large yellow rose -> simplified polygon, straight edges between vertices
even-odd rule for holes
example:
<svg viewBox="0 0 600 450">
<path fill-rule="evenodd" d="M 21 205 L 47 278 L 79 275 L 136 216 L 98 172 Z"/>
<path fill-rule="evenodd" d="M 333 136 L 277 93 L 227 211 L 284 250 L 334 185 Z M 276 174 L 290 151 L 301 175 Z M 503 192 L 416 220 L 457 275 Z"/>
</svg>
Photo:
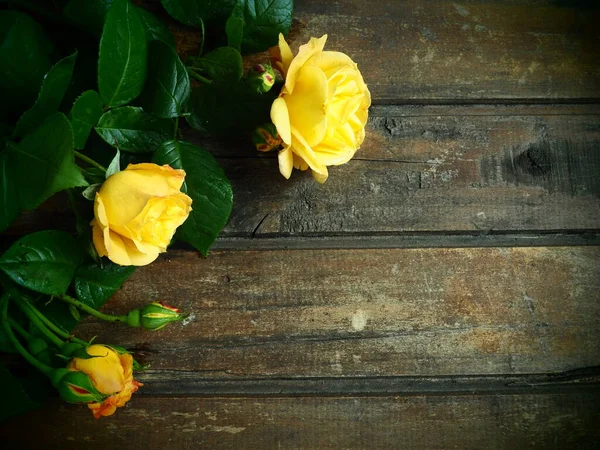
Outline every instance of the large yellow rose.
<svg viewBox="0 0 600 450">
<path fill-rule="evenodd" d="M 96 418 L 112 415 L 118 407 L 122 407 L 130 400 L 131 396 L 142 384 L 133 379 L 133 357 L 129 354 L 120 354 L 108 346 L 94 344 L 88 347 L 85 352 L 93 358 L 84 358 L 74 357 L 68 365 L 69 370 L 82 372 L 89 376 L 95 388 L 101 393 L 110 396 L 101 403 L 91 403 L 87 405 Z"/>
<path fill-rule="evenodd" d="M 316 181 L 323 182 L 328 178 L 327 166 L 344 164 L 352 158 L 364 139 L 369 106 L 371 102 L 370 93 L 354 61 L 343 53 L 323 50 L 327 37 L 311 38 L 307 44 L 300 46 L 298 54 L 294 57 L 288 44 L 280 33 L 279 42 L 280 61 L 279 68 L 285 77 L 285 84 L 279 96 L 272 105 L 271 117 L 284 143 L 283 149 L 279 153 L 279 168 L 284 177 L 289 178 L 293 167 L 303 170 L 311 168 Z"/>
<path fill-rule="evenodd" d="M 142 266 L 154 261 L 161 252 L 165 252 L 176 230 L 187 218 L 191 210 L 192 199 L 180 191 L 185 177 L 185 171 L 173 169 L 169 165 L 160 166 L 149 163 L 130 164 L 125 170 L 112 175 L 102 185 L 95 198 L 95 218 L 91 223 L 93 230 L 93 241 L 99 256 L 107 256 L 112 261 L 121 265 L 129 265 Z"/>
</svg>

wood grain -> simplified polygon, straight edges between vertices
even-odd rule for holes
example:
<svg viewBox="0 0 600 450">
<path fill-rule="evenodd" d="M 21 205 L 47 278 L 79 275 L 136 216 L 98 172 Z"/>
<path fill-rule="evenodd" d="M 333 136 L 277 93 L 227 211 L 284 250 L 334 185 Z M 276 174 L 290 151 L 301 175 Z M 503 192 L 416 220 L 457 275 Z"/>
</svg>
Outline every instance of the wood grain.
<svg viewBox="0 0 600 450">
<path fill-rule="evenodd" d="M 347 165 L 331 168 L 329 180 L 323 185 L 314 182 L 310 174 L 295 171 L 290 180 L 285 180 L 279 173 L 275 154 L 259 155 L 247 143 L 202 140 L 196 132 L 187 130 L 183 138 L 205 146 L 216 155 L 232 182 L 235 195 L 233 213 L 221 237 L 271 238 L 275 239 L 288 236 L 377 235 L 395 236 L 405 233 L 433 232 L 451 234 L 455 232 L 478 234 L 549 231 L 600 230 L 600 109 L 595 105 L 533 106 L 481 106 L 390 106 L 373 108 L 364 145 Z M 65 201 L 51 203 L 39 212 L 25 213 L 9 232 L 18 235 L 41 227 L 68 228 L 74 224 Z"/>
<path fill-rule="evenodd" d="M 571 395 L 549 394 L 458 396 L 363 397 L 239 398 L 148 398 L 137 394 L 131 403 L 112 417 L 96 421 L 84 407 L 52 403 L 42 410 L 8 423 L 0 429 L 4 449 L 38 448 L 85 449 L 128 448 L 193 449 L 379 449 L 404 448 L 429 450 L 455 448 L 466 449 L 595 449 L 599 439 L 600 397 L 597 393 Z"/>
<path fill-rule="evenodd" d="M 340 0 L 325 2 L 318 0 L 297 0 L 295 4 L 295 15 L 302 23 L 291 35 L 293 50 L 313 36 L 329 35 L 326 49 L 346 52 L 357 62 L 372 92 L 375 103 L 386 103 L 501 100 L 524 101 L 536 100 L 547 102 L 553 99 L 598 99 L 600 95 L 600 36 L 597 25 L 600 21 L 600 10 L 596 3 L 591 3 L 544 0 L 531 0 L 516 2 L 475 0 L 455 2 L 436 0 L 424 3 L 418 0 L 365 2 L 360 0 Z"/>
<path fill-rule="evenodd" d="M 205 260 L 193 252 L 170 251 L 166 257 L 138 271 L 105 307 L 105 311 L 121 314 L 146 302 L 161 299 L 192 313 L 191 319 L 153 334 L 92 321 L 83 322 L 77 330 L 84 338 L 97 335 L 100 342 L 114 342 L 134 350 L 156 370 L 196 370 L 199 378 L 213 379 L 222 378 L 287 377 L 506 374 L 557 372 L 600 364 L 600 247 L 536 248 L 243 251 L 217 251 Z"/>
</svg>

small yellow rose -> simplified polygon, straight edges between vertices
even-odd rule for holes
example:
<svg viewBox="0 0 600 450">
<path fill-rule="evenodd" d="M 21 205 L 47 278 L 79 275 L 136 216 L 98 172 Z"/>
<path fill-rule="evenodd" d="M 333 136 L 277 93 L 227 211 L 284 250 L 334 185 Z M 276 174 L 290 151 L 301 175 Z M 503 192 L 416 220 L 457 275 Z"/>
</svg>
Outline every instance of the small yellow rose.
<svg viewBox="0 0 600 450">
<path fill-rule="evenodd" d="M 187 218 L 191 210 L 192 199 L 180 191 L 186 173 L 182 170 L 174 169 L 167 165 L 161 166 L 149 163 L 129 164 L 125 170 L 115 173 L 105 181 L 96 195 L 94 208 L 95 218 L 91 223 L 93 230 L 93 241 L 99 256 L 106 256 L 116 264 L 141 266 L 149 264 L 157 258 L 160 253 L 165 252 L 176 230 Z"/>
<path fill-rule="evenodd" d="M 122 407 L 130 400 L 131 396 L 142 384 L 133 379 L 133 357 L 129 354 L 120 354 L 111 348 L 103 345 L 94 344 L 88 347 L 85 352 L 93 358 L 84 358 L 74 357 L 67 367 L 69 370 L 82 372 L 89 376 L 95 388 L 101 393 L 110 396 L 101 403 L 91 403 L 87 405 L 96 418 L 112 415 L 118 407 Z"/>
<path fill-rule="evenodd" d="M 351 159 L 364 140 L 369 107 L 371 102 L 370 93 L 355 62 L 343 53 L 323 50 L 327 37 L 311 38 L 307 44 L 300 46 L 298 54 L 294 57 L 288 44 L 280 33 L 279 40 L 279 50 L 281 61 L 277 63 L 285 78 L 285 84 L 279 96 L 272 104 L 271 117 L 284 143 L 283 149 L 279 153 L 279 168 L 284 177 L 289 178 L 293 167 L 302 170 L 311 169 L 316 181 L 323 182 L 328 178 L 327 166 L 344 164 Z"/>
</svg>

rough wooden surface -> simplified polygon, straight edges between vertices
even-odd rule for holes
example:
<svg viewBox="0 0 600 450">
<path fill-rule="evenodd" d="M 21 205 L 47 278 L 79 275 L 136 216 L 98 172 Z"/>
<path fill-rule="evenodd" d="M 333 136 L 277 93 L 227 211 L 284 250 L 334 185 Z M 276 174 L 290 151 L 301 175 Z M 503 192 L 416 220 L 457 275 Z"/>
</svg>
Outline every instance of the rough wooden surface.
<svg viewBox="0 0 600 450">
<path fill-rule="evenodd" d="M 304 25 L 292 38 L 292 48 L 304 43 L 312 36 L 329 35 L 328 48 L 345 52 L 358 62 L 376 102 L 395 103 L 437 101 L 531 100 L 596 99 L 600 97 L 600 60 L 598 56 L 600 12 L 595 2 L 558 0 L 492 1 L 408 1 L 382 0 L 375 2 L 356 0 L 300 0 L 295 3 L 297 17 Z"/>
<path fill-rule="evenodd" d="M 308 174 L 295 172 L 287 183 L 279 174 L 274 154 L 260 155 L 241 141 L 215 143 L 185 129 L 184 138 L 204 145 L 216 155 L 234 184 L 235 204 L 231 218 L 208 260 L 189 250 L 172 250 L 153 264 L 139 270 L 104 309 L 118 314 L 160 298 L 191 312 L 189 319 L 154 334 L 87 320 L 76 330 L 83 336 L 127 346 L 153 368 L 137 377 L 146 384 L 117 415 L 96 422 L 84 408 L 51 401 L 45 408 L 0 426 L 3 447 L 178 449 L 186 448 L 309 449 L 482 449 L 594 449 L 599 447 L 600 401 L 600 39 L 600 9 L 594 2 L 553 0 L 425 1 L 296 0 L 296 19 L 289 39 L 294 49 L 311 37 L 329 33 L 328 48 L 349 53 L 358 63 L 374 96 L 365 143 L 350 164 L 334 168 L 326 185 L 317 185 Z M 24 214 L 7 240 L 35 229 L 73 227 L 72 218 L 55 198 L 41 214 Z M 177 32 L 180 50 L 192 52 L 199 33 Z M 158 12 L 159 0 L 145 0 Z"/>
<path fill-rule="evenodd" d="M 378 449 L 404 448 L 430 450 L 456 448 L 467 450 L 495 449 L 595 449 L 600 436 L 600 395 L 588 394 L 558 395 L 539 394 L 515 395 L 375 397 L 346 398 L 342 397 L 210 398 L 138 398 L 110 420 L 95 421 L 87 411 L 54 402 L 42 411 L 31 414 L 30 419 L 36 426 L 37 433 L 21 433 L 17 427 L 4 427 L 0 433 L 4 449 L 48 447 L 49 441 L 56 448 L 65 449 L 148 448 L 181 450 L 185 448 L 266 450 L 273 449 Z"/>
<path fill-rule="evenodd" d="M 167 299 L 194 313 L 189 321 L 166 328 L 157 339 L 142 331 L 111 327 L 91 320 L 78 327 L 83 336 L 97 336 L 100 341 L 112 340 L 148 354 L 155 369 L 199 370 L 202 377 L 255 377 L 441 375 L 554 372 L 600 364 L 600 247 L 572 248 L 538 248 L 258 251 L 215 252 L 206 260 L 186 251 L 171 251 L 167 257 L 136 273 L 104 310 L 120 314 L 148 301 Z"/>
<path fill-rule="evenodd" d="M 460 232 L 481 233 L 519 231 L 600 230 L 600 109 L 594 105 L 530 106 L 489 106 L 390 106 L 373 108 L 367 132 L 368 138 L 353 160 L 343 166 L 331 168 L 332 175 L 325 185 L 316 184 L 309 173 L 294 172 L 290 181 L 280 176 L 275 154 L 259 155 L 247 142 L 226 144 L 199 139 L 189 130 L 184 137 L 202 143 L 217 156 L 233 184 L 235 194 L 234 209 L 222 237 L 266 237 L 330 235 L 394 235 L 413 232 Z M 57 214 L 55 201 L 45 212 L 22 215 L 22 220 L 11 228 L 15 234 L 42 226 L 72 227 L 72 219 L 62 202 L 64 214 Z"/>
</svg>

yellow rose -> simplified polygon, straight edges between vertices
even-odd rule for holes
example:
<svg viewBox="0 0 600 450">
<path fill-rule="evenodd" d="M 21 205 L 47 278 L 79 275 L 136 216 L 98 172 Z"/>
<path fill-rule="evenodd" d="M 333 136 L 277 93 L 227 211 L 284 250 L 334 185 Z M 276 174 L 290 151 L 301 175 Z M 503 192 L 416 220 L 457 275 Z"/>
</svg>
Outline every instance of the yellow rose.
<svg viewBox="0 0 600 450">
<path fill-rule="evenodd" d="M 87 359 L 74 357 L 67 367 L 69 370 L 82 372 L 89 376 L 95 388 L 101 393 L 110 396 L 101 403 L 91 403 L 87 405 L 96 418 L 112 415 L 118 407 L 122 407 L 130 400 L 131 396 L 142 384 L 133 379 L 133 357 L 129 354 L 120 354 L 108 346 L 94 344 L 88 347 L 86 351 L 92 358 Z"/>
<path fill-rule="evenodd" d="M 115 173 L 105 181 L 96 195 L 94 208 L 95 218 L 91 223 L 93 230 L 93 241 L 99 256 L 106 256 L 116 264 L 141 266 L 149 264 L 157 258 L 160 253 L 165 252 L 176 230 L 187 218 L 191 210 L 192 199 L 180 191 L 185 177 L 185 171 L 174 169 L 167 165 L 161 166 L 149 163 L 131 164 L 123 171 Z"/>
<path fill-rule="evenodd" d="M 279 49 L 281 60 L 278 65 L 285 78 L 285 84 L 279 96 L 272 104 L 271 117 L 284 143 L 283 149 L 279 153 L 279 168 L 284 177 L 289 178 L 293 167 L 303 170 L 311 168 L 316 181 L 323 182 L 328 178 L 327 166 L 344 164 L 351 159 L 364 140 L 368 111 L 371 102 L 370 93 L 356 65 L 351 58 L 341 52 L 323 51 L 327 37 L 311 38 L 307 44 L 301 46 L 295 58 L 281 33 L 279 39 Z"/>
</svg>

